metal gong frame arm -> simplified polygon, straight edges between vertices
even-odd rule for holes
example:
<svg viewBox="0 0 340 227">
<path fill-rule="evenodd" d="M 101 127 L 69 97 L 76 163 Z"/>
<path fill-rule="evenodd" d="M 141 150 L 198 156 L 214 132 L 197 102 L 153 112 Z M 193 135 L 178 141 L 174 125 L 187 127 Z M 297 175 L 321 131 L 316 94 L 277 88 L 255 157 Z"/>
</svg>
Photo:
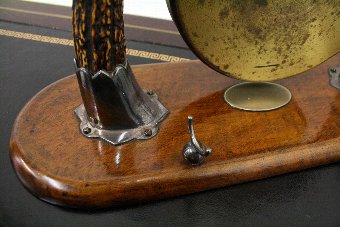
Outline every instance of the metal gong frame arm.
<svg viewBox="0 0 340 227">
<path fill-rule="evenodd" d="M 142 90 L 138 84 L 126 58 L 126 45 L 124 31 L 123 8 L 123 0 L 99 0 L 95 1 L 79 0 L 74 0 L 73 5 L 73 33 L 75 56 L 75 65 L 78 82 L 83 102 L 83 104 L 74 111 L 80 120 L 80 127 L 81 131 L 86 137 L 95 138 L 100 138 L 112 144 L 116 145 L 137 139 L 149 139 L 157 134 L 160 122 L 166 117 L 168 111 L 158 100 L 157 95 L 153 92 L 147 94 Z"/>
</svg>

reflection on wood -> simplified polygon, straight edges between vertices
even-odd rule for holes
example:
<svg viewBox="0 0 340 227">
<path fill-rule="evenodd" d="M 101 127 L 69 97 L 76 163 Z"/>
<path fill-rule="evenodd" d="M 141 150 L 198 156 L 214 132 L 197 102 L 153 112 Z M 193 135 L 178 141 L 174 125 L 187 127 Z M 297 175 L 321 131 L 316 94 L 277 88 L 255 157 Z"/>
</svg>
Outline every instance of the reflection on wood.
<svg viewBox="0 0 340 227">
<path fill-rule="evenodd" d="M 51 203 L 74 207 L 100 208 L 171 197 L 263 178 L 329 163 L 340 161 L 340 106 L 339 91 L 329 85 L 327 68 L 340 62 L 340 53 L 322 65 L 300 76 L 280 81 L 281 84 L 289 88 L 293 95 L 293 101 L 286 106 L 275 111 L 255 113 L 242 111 L 231 108 L 223 101 L 223 91 L 238 81 L 220 75 L 197 61 L 181 63 L 147 65 L 137 66 L 133 69 L 141 86 L 147 89 L 153 89 L 171 113 L 163 123 L 159 134 L 151 140 L 135 142 L 115 147 L 98 140 L 91 140 L 81 135 L 73 111 L 81 102 L 78 86 L 74 76 L 65 78 L 48 87 L 32 99 L 18 116 L 12 135 L 10 145 L 12 162 L 19 177 L 26 187 L 38 197 Z M 196 133 L 201 142 L 214 150 L 201 166 L 193 167 L 187 164 L 182 157 L 182 149 L 189 139 L 187 124 L 187 115 L 194 116 Z"/>
</svg>

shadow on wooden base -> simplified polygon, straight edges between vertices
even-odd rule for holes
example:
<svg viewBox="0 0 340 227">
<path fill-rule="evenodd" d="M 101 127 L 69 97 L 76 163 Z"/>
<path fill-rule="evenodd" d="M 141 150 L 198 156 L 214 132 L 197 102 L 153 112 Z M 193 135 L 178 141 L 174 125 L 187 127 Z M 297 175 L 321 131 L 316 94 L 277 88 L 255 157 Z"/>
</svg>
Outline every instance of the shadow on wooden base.
<svg viewBox="0 0 340 227">
<path fill-rule="evenodd" d="M 112 146 L 102 141 L 85 138 L 79 131 L 79 123 L 72 111 L 82 103 L 75 75 L 64 78 L 47 87 L 30 100 L 18 116 L 14 126 L 10 143 L 10 156 L 16 173 L 25 186 L 36 196 L 51 203 L 65 206 L 81 208 L 102 208 L 165 198 L 201 191 L 268 177 L 339 161 L 340 157 L 340 92 L 329 85 L 327 72 L 328 67 L 340 62 L 339 54 L 318 67 L 299 76 L 279 81 L 293 93 L 292 101 L 285 107 L 270 112 L 249 112 L 233 109 L 224 102 L 223 95 L 226 88 L 238 82 L 216 73 L 198 61 L 182 63 L 160 64 L 136 66 L 133 69 L 137 79 L 142 88 L 155 90 L 163 104 L 170 110 L 170 115 L 161 125 L 159 134 L 151 140 L 128 143 L 120 146 Z M 202 165 L 193 167 L 187 164 L 182 156 L 182 148 L 189 140 L 187 121 L 188 114 L 194 116 L 196 135 L 200 141 L 213 149 L 213 153 L 208 157 Z"/>
</svg>

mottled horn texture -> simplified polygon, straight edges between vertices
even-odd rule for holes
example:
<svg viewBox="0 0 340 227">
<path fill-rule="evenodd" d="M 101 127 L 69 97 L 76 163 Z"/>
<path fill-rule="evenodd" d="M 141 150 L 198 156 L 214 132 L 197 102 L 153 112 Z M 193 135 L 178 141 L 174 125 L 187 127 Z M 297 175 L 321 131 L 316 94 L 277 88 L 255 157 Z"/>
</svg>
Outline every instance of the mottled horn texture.
<svg viewBox="0 0 340 227">
<path fill-rule="evenodd" d="M 94 73 L 100 70 L 113 71 L 118 64 L 124 64 L 126 57 L 126 47 L 124 33 L 123 8 L 123 0 L 73 0 L 73 33 L 75 53 L 78 67 L 83 67 Z"/>
</svg>

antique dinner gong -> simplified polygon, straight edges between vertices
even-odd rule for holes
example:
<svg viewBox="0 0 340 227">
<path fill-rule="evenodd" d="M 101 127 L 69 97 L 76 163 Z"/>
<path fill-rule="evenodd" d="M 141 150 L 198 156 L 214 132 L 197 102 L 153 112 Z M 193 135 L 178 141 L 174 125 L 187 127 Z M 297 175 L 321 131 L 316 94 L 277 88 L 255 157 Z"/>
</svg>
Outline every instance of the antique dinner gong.
<svg viewBox="0 0 340 227">
<path fill-rule="evenodd" d="M 259 0 L 239 1 L 179 0 L 171 1 L 167 2 L 175 22 L 182 36 L 188 45 L 201 60 L 215 70 L 223 74 L 237 79 L 257 82 L 239 84 L 228 89 L 225 94 L 225 100 L 234 107 L 251 111 L 271 110 L 287 104 L 291 98 L 289 90 L 275 83 L 260 83 L 258 82 L 277 80 L 298 74 L 318 65 L 337 53 L 340 48 L 339 36 L 340 30 L 338 15 L 339 1 L 309 1 L 297 2 L 291 1 Z"/>
<path fill-rule="evenodd" d="M 122 0 L 73 0 L 73 32 L 75 55 L 74 63 L 76 74 L 55 82 L 41 91 L 29 101 L 19 114 L 14 125 L 10 142 L 10 157 L 16 174 L 27 189 L 39 198 L 53 204 L 78 208 L 103 208 L 166 198 L 259 179 L 339 161 L 340 157 L 340 103 L 339 99 L 340 55 L 340 1 L 247 0 L 243 1 L 225 0 L 175 0 L 167 2 L 174 21 L 187 44 L 202 61 L 190 61 L 183 63 L 155 64 L 130 67 L 126 56 Z M 236 79 L 249 81 L 240 84 Z M 275 84 L 267 81 L 278 80 Z M 301 75 L 285 79 L 296 74 Z M 292 100 L 289 90 L 293 93 Z"/>
</svg>

